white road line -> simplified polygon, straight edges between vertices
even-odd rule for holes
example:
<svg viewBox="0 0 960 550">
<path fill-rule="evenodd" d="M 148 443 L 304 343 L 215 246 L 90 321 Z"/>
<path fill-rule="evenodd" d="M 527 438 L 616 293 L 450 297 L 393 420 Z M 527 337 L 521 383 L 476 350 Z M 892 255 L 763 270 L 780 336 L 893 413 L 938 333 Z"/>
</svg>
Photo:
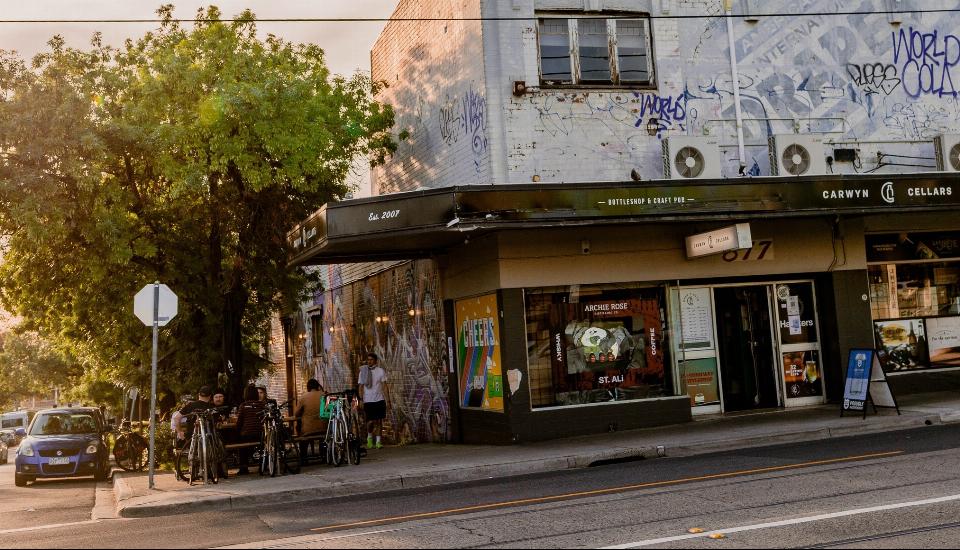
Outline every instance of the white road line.
<svg viewBox="0 0 960 550">
<path fill-rule="evenodd" d="M 0 535 L 25 532 L 53 529 L 73 526 L 102 523 L 100 520 L 87 520 L 85 521 L 75 522 L 56 524 L 52 524 L 30 527 L 4 530 L 0 530 Z"/>
<path fill-rule="evenodd" d="M 745 526 L 722 529 L 701 533 L 651 539 L 618 545 L 604 547 L 604 550 L 611 549 L 629 549 L 681 541 L 707 537 L 718 534 L 726 535 L 741 532 L 795 525 L 851 516 L 860 515 L 911 507 L 930 505 L 960 500 L 960 494 L 935 498 L 863 508 L 854 509 L 838 512 Z"/>
</svg>

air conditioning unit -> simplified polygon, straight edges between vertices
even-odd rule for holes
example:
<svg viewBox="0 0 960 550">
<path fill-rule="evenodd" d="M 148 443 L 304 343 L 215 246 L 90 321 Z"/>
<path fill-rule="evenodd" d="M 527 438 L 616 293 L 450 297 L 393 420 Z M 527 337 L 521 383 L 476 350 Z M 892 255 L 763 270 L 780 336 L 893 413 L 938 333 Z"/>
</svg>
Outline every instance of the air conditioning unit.
<svg viewBox="0 0 960 550">
<path fill-rule="evenodd" d="M 960 172 L 960 135 L 954 135 L 946 134 L 937 137 L 934 141 L 938 170 L 946 172 Z"/>
<path fill-rule="evenodd" d="M 664 168 L 664 176 L 671 179 L 717 179 L 721 178 L 722 157 L 718 142 L 715 138 L 703 137 L 672 136 L 662 140 Z"/>
<path fill-rule="evenodd" d="M 787 134 L 771 136 L 769 140 L 770 163 L 772 175 L 777 176 L 802 176 L 823 175 L 827 173 L 826 154 L 822 136 L 805 134 L 804 135 Z"/>
</svg>

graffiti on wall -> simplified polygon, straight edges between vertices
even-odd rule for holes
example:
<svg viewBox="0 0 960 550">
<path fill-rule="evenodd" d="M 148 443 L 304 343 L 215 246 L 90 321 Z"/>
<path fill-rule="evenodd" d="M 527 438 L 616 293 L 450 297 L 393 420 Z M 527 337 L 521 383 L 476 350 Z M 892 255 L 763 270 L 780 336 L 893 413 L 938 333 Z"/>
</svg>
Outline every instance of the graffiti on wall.
<svg viewBox="0 0 960 550">
<path fill-rule="evenodd" d="M 487 103 L 485 98 L 471 87 L 461 96 L 452 97 L 448 95 L 445 103 L 439 108 L 438 121 L 441 138 L 448 145 L 453 145 L 464 139 L 469 140 L 474 156 L 475 167 L 479 173 L 480 167 L 480 159 L 487 149 Z"/>
<path fill-rule="evenodd" d="M 918 98 L 924 95 L 957 98 L 960 93 L 957 87 L 960 82 L 960 72 L 957 68 L 960 63 L 960 37 L 951 33 L 934 30 L 928 33 L 911 27 L 892 33 L 893 49 L 893 63 L 900 68 L 906 94 L 912 98 Z"/>
<path fill-rule="evenodd" d="M 327 391 L 339 391 L 356 387 L 359 366 L 369 351 L 377 354 L 388 375 L 391 407 L 385 428 L 385 436 L 393 443 L 447 442 L 452 438 L 447 367 L 447 348 L 443 326 L 442 305 L 439 290 L 439 275 L 434 264 L 428 260 L 407 263 L 360 281 L 342 285 L 341 265 L 329 267 L 331 279 L 341 281 L 323 294 L 323 356 L 316 358 L 318 379 Z"/>
</svg>

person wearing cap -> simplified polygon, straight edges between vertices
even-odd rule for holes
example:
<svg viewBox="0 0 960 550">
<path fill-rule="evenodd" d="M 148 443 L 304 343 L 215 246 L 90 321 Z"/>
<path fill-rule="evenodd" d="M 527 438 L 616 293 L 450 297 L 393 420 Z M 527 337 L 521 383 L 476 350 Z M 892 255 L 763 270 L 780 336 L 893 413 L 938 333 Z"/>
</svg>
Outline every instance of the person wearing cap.
<svg viewBox="0 0 960 550">
<path fill-rule="evenodd" d="M 212 403 L 213 389 L 209 386 L 205 385 L 198 390 L 198 399 L 190 402 L 183 406 L 179 411 L 181 418 L 185 419 L 186 427 L 186 432 L 185 441 L 189 442 L 191 437 L 194 424 L 193 420 L 186 417 L 189 415 L 204 410 L 215 408 Z"/>
</svg>

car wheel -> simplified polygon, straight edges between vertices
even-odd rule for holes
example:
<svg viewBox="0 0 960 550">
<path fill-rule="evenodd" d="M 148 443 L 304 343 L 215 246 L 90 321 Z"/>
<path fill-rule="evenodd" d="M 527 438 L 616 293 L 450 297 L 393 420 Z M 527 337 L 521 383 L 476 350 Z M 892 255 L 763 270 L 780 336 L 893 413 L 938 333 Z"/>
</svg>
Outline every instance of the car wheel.
<svg viewBox="0 0 960 550">
<path fill-rule="evenodd" d="M 35 481 L 35 478 L 32 478 L 18 474 L 15 474 L 15 486 L 20 487 L 26 487 L 28 482 Z"/>
</svg>

